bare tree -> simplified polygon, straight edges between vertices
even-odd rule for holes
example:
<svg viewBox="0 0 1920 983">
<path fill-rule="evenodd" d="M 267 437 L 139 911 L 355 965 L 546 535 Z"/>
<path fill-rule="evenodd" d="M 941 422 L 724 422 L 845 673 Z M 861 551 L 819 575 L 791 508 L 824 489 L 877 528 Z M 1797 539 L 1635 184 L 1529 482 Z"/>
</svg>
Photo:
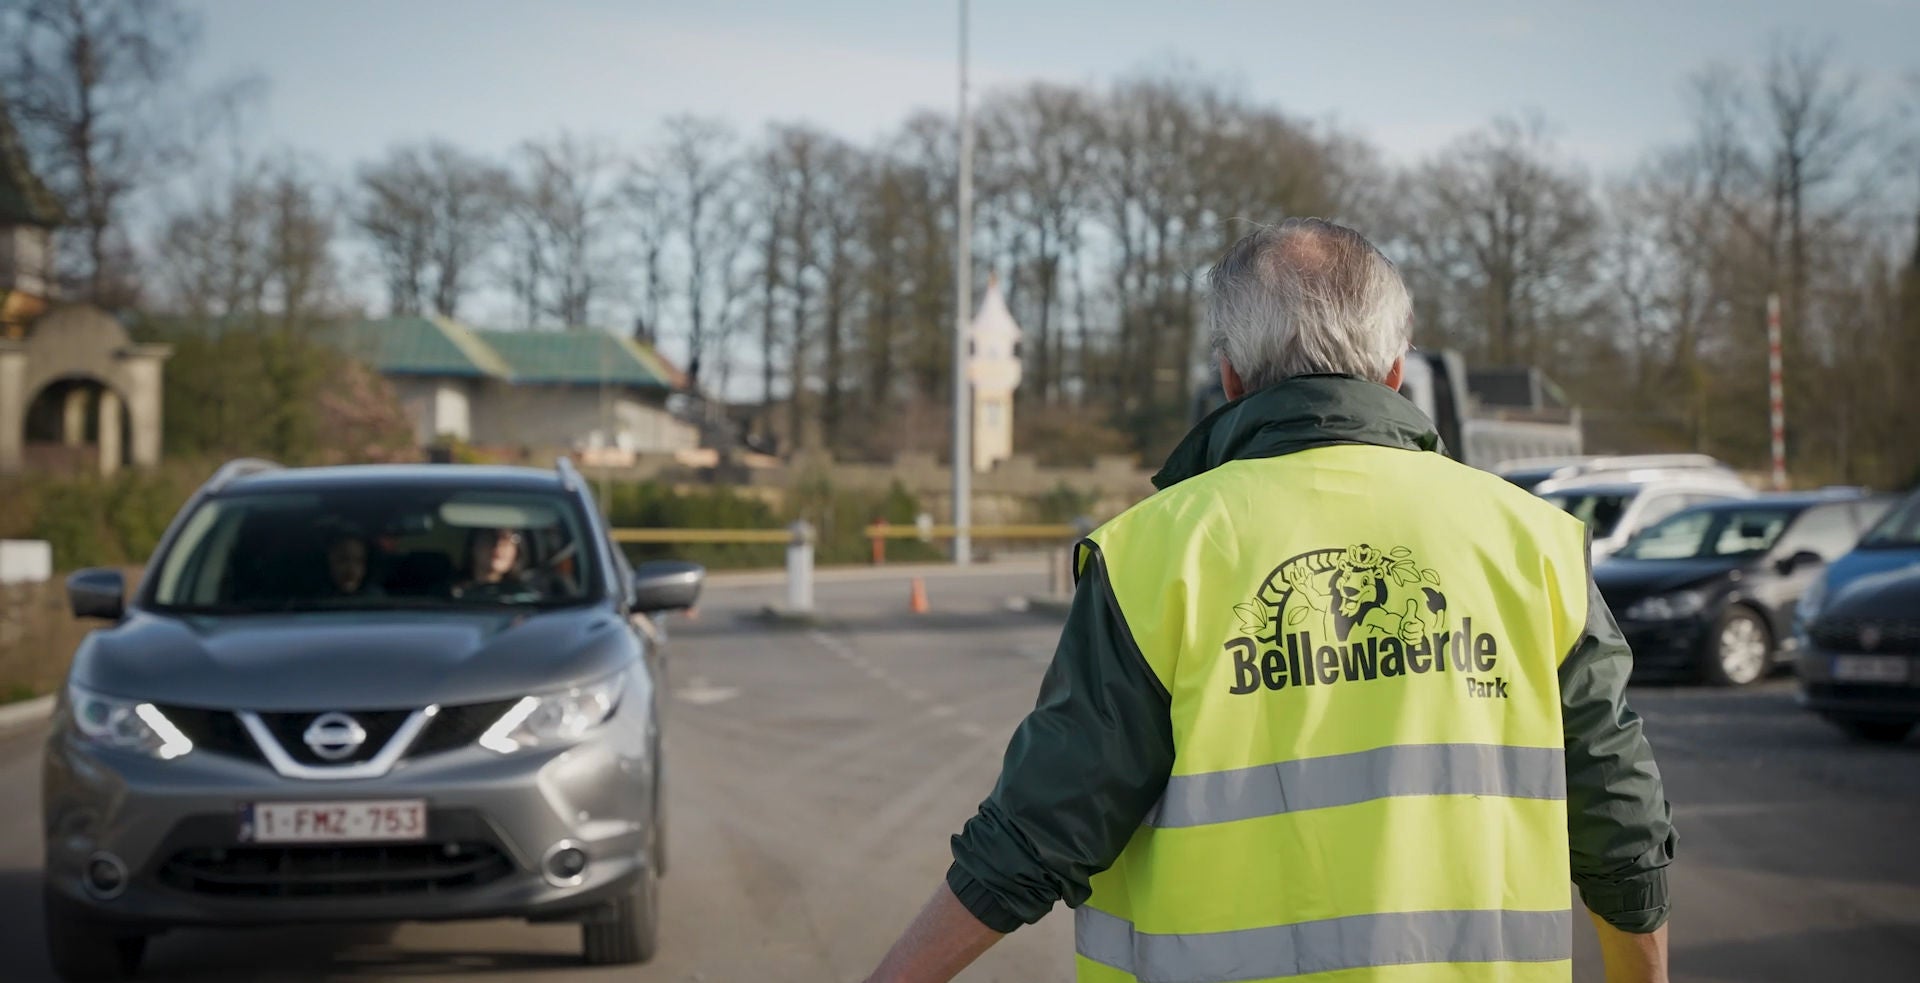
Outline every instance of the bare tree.
<svg viewBox="0 0 1920 983">
<path fill-rule="evenodd" d="M 456 316 L 462 298 L 473 287 L 473 270 L 482 263 L 500 224 L 507 196 L 508 178 L 504 170 L 450 144 L 437 142 L 398 148 L 379 161 L 362 167 L 358 173 L 359 199 L 353 220 L 373 245 L 386 275 L 390 309 L 397 314 L 417 314 L 429 309 L 446 317 Z"/>
<path fill-rule="evenodd" d="M 741 158 L 734 134 L 723 123 L 694 117 L 675 117 L 666 123 L 666 140 L 634 193 L 653 198 L 652 208 L 642 222 L 657 222 L 661 227 L 647 231 L 661 242 L 670 234 L 683 264 L 680 294 L 685 303 L 687 345 L 691 368 L 725 355 L 725 340 L 737 320 L 744 293 L 739 289 L 741 257 L 749 235 Z"/>
<path fill-rule="evenodd" d="M 1528 364 L 1565 350 L 1564 341 L 1583 328 L 1582 319 L 1592 310 L 1593 286 L 1591 276 L 1599 243 L 1599 214 L 1584 176 L 1556 160 L 1542 121 L 1502 119 L 1485 130 L 1466 136 L 1419 170 L 1409 189 L 1422 214 L 1423 226 L 1412 233 L 1421 265 L 1451 287 L 1454 337 L 1475 342 L 1476 354 L 1497 364 Z"/>
<path fill-rule="evenodd" d="M 564 134 L 554 140 L 524 143 L 521 150 L 523 170 L 511 199 L 510 236 L 515 240 L 510 280 L 532 327 L 543 318 L 554 318 L 563 328 L 582 328 L 591 324 L 596 302 L 613 280 L 605 252 L 609 245 L 611 217 L 616 207 L 616 158 L 602 143 Z"/>
<path fill-rule="evenodd" d="M 174 309 L 196 316 L 229 319 L 242 325 L 299 326 L 339 312 L 338 270 L 333 258 L 334 209 L 327 193 L 294 159 L 281 158 L 260 162 L 248 162 L 206 187 L 192 204 L 164 218 L 157 260 Z"/>
<path fill-rule="evenodd" d="M 25 140 L 46 181 L 65 202 L 69 220 L 78 225 L 65 278 L 80 295 L 108 304 L 124 304 L 133 295 L 132 251 L 123 221 L 128 196 L 157 179 L 184 151 L 161 118 L 162 99 L 177 81 L 196 40 L 196 21 L 169 0 L 133 3 L 116 0 L 8 0 L 0 6 L 0 37 L 5 37 L 0 79 Z"/>
</svg>

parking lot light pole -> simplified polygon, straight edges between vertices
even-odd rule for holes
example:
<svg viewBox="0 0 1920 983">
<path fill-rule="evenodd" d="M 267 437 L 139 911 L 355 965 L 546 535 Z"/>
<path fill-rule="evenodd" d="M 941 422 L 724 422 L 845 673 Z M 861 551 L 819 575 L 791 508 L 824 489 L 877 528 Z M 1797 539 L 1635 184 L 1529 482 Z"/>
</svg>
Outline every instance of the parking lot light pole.
<svg viewBox="0 0 1920 983">
<path fill-rule="evenodd" d="M 968 0 L 960 0 L 959 63 L 959 152 L 956 259 L 956 318 L 953 344 L 952 515 L 954 528 L 953 563 L 963 566 L 970 562 L 970 471 L 971 467 L 969 353 L 971 269 L 971 174 L 972 130 L 968 104 L 967 72 L 968 48 Z"/>
</svg>

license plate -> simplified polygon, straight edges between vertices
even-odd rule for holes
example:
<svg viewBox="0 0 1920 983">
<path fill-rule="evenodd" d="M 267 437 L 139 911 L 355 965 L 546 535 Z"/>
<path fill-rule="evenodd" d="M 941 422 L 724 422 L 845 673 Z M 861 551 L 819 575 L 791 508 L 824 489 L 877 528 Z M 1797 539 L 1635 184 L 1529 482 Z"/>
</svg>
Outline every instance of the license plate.
<svg viewBox="0 0 1920 983">
<path fill-rule="evenodd" d="M 425 800 L 383 800 L 379 801 L 281 803 L 252 803 L 242 809 L 240 838 L 243 842 L 262 843 L 391 842 L 422 840 L 427 834 Z"/>
<path fill-rule="evenodd" d="M 1907 659 L 1895 656 L 1877 656 L 1849 655 L 1835 657 L 1833 665 L 1833 676 L 1836 681 L 1890 684 L 1905 684 L 1909 678 L 1909 663 Z"/>
</svg>

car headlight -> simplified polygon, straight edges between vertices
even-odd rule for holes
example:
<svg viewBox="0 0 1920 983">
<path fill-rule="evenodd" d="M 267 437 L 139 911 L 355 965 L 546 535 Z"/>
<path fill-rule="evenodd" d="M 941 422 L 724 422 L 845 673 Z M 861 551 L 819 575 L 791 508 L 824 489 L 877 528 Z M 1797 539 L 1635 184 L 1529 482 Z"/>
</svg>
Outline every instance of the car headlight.
<svg viewBox="0 0 1920 983">
<path fill-rule="evenodd" d="M 1629 606 L 1624 613 L 1627 619 L 1641 621 L 1670 621 L 1689 617 L 1699 612 L 1707 605 L 1707 594 L 1702 591 L 1680 591 L 1647 597 Z"/>
<path fill-rule="evenodd" d="M 512 706 L 477 741 L 480 746 L 502 754 L 510 754 L 523 749 L 574 743 L 609 718 L 617 707 L 624 688 L 626 674 L 622 672 L 595 683 L 540 695 L 525 697 Z"/>
<path fill-rule="evenodd" d="M 97 694 L 78 686 L 70 685 L 68 689 L 68 704 L 73 724 L 83 738 L 96 745 L 140 752 L 164 760 L 180 757 L 193 749 L 193 742 L 153 704 Z"/>
</svg>

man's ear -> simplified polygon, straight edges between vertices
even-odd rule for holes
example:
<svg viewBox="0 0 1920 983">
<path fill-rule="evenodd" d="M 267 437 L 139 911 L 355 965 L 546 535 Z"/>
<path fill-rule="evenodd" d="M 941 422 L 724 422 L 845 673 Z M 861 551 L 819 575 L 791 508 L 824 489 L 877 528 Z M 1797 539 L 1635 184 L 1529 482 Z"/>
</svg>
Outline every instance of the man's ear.
<svg viewBox="0 0 1920 983">
<path fill-rule="evenodd" d="M 1405 359 L 1404 355 L 1396 359 L 1383 382 L 1388 388 L 1398 391 L 1401 387 L 1404 375 Z"/>
<path fill-rule="evenodd" d="M 1220 372 L 1223 392 L 1228 401 L 1236 400 L 1245 394 L 1245 387 L 1240 377 L 1228 360 L 1224 356 L 1219 359 Z"/>
</svg>

